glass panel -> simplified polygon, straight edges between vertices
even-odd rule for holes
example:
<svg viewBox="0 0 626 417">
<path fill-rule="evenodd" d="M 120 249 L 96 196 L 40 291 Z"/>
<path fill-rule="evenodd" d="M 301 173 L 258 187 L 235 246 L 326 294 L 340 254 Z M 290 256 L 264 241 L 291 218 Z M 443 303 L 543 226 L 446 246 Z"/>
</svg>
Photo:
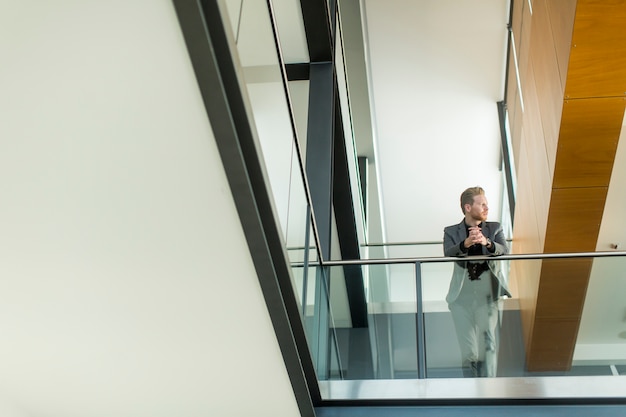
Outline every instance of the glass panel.
<svg viewBox="0 0 626 417">
<path fill-rule="evenodd" d="M 302 299 L 306 300 L 303 310 L 303 317 L 307 338 L 310 346 L 317 344 L 318 336 L 315 330 L 313 321 L 315 316 L 316 308 L 316 282 L 318 279 L 317 272 L 318 274 L 318 266 L 311 266 L 307 268 L 306 279 L 303 286 L 300 290 L 299 294 L 302 294 Z"/>
<path fill-rule="evenodd" d="M 307 131 L 308 123 L 309 97 L 309 81 L 307 80 L 297 81 L 288 81 L 290 102 L 291 102 L 297 134 L 297 141 L 303 165 L 306 164 Z"/>
<path fill-rule="evenodd" d="M 595 367 L 597 374 L 626 375 L 626 300 L 624 296 L 626 292 L 626 279 L 624 275 L 626 268 L 626 258 L 622 257 L 595 258 L 592 266 L 574 354 L 572 371 L 581 373 L 583 368 L 591 369 Z"/>
<path fill-rule="evenodd" d="M 370 306 L 371 320 L 375 331 L 378 349 L 378 360 L 380 364 L 378 378 L 384 379 L 391 378 L 399 379 L 410 378 L 417 378 L 417 355 L 416 308 L 417 304 L 416 293 L 416 278 L 414 264 L 398 264 L 400 265 L 377 266 L 370 266 L 371 300 L 380 299 L 383 294 L 374 294 L 374 287 L 381 291 L 384 281 L 388 281 L 388 299 L 384 302 L 372 302 Z M 391 366 L 390 373 L 383 367 L 386 363 L 385 350 L 386 345 L 390 346 L 390 355 L 389 359 Z M 386 325 L 381 328 L 381 323 Z"/>
<path fill-rule="evenodd" d="M 332 274 L 327 267 L 313 266 L 309 268 L 307 291 L 307 302 L 304 321 L 310 348 L 317 375 L 319 380 L 336 379 L 342 379 L 344 370 L 340 353 L 340 342 L 341 336 L 337 331 L 342 327 L 335 324 L 334 313 L 332 308 L 331 295 L 329 289 L 329 278 Z"/>
<path fill-rule="evenodd" d="M 307 234 L 310 226 L 309 217 L 310 213 L 299 163 L 296 153 L 296 147 L 292 146 L 290 178 L 289 189 L 287 190 L 288 198 L 286 202 L 287 208 L 287 216 L 285 220 L 285 233 L 286 243 L 288 250 L 290 263 L 303 263 L 305 254 L 304 249 L 307 244 L 307 239 L 313 239 L 313 235 Z M 297 248 L 297 251 L 291 251 L 290 248 Z"/>
<path fill-rule="evenodd" d="M 304 24 L 300 2 L 296 1 L 273 0 L 271 3 L 273 8 L 274 15 L 283 58 L 285 64 L 298 64 L 311 62 L 310 61 Z"/>
<path fill-rule="evenodd" d="M 301 274 L 303 280 L 296 283 L 296 293 L 301 305 L 303 319 L 305 322 L 310 321 L 314 314 L 315 302 L 315 288 L 317 269 L 319 264 L 317 248 L 315 242 L 313 226 L 309 225 L 308 247 L 303 251 L 304 257 L 303 270 Z M 311 332 L 307 331 L 307 337 L 309 337 L 309 343 L 317 339 L 311 337 Z"/>
<path fill-rule="evenodd" d="M 480 280 L 471 281 L 465 273 L 462 287 L 456 300 L 450 304 L 445 300 L 455 286 L 447 287 L 458 272 L 453 264 L 447 263 L 423 265 L 423 290 L 428 378 L 450 378 L 474 376 L 474 371 L 480 376 L 515 377 L 539 377 L 607 375 L 621 375 L 626 364 L 626 304 L 623 300 L 626 284 L 622 272 L 626 266 L 626 258 L 609 257 L 592 260 L 588 258 L 532 260 L 518 260 L 510 262 L 494 259 L 490 263 L 500 263 L 505 278 L 510 275 L 509 288 L 512 296 L 494 303 L 489 300 L 492 290 L 484 279 L 487 273 L 482 275 Z M 574 275 L 576 270 L 584 270 L 592 267 L 571 367 L 561 358 L 568 358 L 568 353 L 552 352 L 555 360 L 541 360 L 543 370 L 530 371 L 527 366 L 520 306 L 522 294 L 537 294 L 539 277 L 546 283 L 550 279 L 563 279 L 563 274 Z M 584 294 L 584 290 L 568 291 L 565 287 L 561 289 L 563 305 L 558 304 L 558 298 L 549 308 L 543 305 L 542 309 L 568 310 L 578 295 Z M 545 285 L 542 292 L 551 291 Z M 495 350 L 489 351 L 490 342 Z M 572 348 L 568 343 L 563 349 Z M 559 346 L 555 339 L 555 350 Z M 478 363 L 475 367 L 470 362 Z"/>
<path fill-rule="evenodd" d="M 362 329 L 354 329 L 345 321 L 335 323 L 344 381 L 331 385 L 322 385 L 333 398 L 376 399 L 384 392 L 384 398 L 429 398 L 429 386 L 436 392 L 442 387 L 436 380 L 450 379 L 455 388 L 451 398 L 525 398 L 529 395 L 537 398 L 620 397 L 626 382 L 626 304 L 623 300 L 626 284 L 622 271 L 626 270 L 626 257 L 571 258 L 534 260 L 530 259 L 506 260 L 495 257 L 489 259 L 486 270 L 479 274 L 479 279 L 470 281 L 466 264 L 467 260 L 438 262 L 434 259 L 421 261 L 422 302 L 424 327 L 426 371 L 425 379 L 419 379 L 418 366 L 419 360 L 416 312 L 416 282 L 413 264 L 396 264 L 361 266 L 368 291 L 368 339 L 364 339 Z M 528 338 L 521 318 L 530 309 L 542 309 L 544 316 L 550 308 L 562 312 L 581 300 L 586 293 L 585 302 L 572 361 L 570 367 L 560 359 L 571 354 L 571 344 L 565 343 L 559 352 L 557 340 L 563 336 L 559 326 L 546 334 L 533 333 L 535 338 L 542 337 L 547 341 L 549 357 L 540 360 L 545 370 L 529 370 L 526 360 L 525 343 Z M 561 279 L 568 283 L 582 271 L 582 280 L 576 280 L 579 285 L 559 286 L 560 299 L 555 297 L 552 306 L 534 306 L 541 275 L 542 294 L 549 292 L 551 280 Z M 341 292 L 341 285 L 332 283 L 332 310 L 340 317 L 349 306 L 346 294 Z M 511 295 L 495 299 L 494 295 L 503 293 L 493 286 L 490 271 L 499 276 Z M 344 280 L 341 266 L 332 266 L 332 279 Z M 485 379 L 479 387 L 470 381 L 477 377 L 499 377 Z M 399 380 L 379 385 L 374 379 Z M 590 270 L 589 286 L 583 285 Z M 416 378 L 423 389 L 415 390 Z M 415 380 L 403 385 L 401 379 Z"/>
<path fill-rule="evenodd" d="M 309 214 L 307 197 L 300 162 L 289 97 L 285 89 L 286 81 L 284 80 L 269 13 L 266 2 L 240 2 L 232 1 L 226 4 L 235 30 L 237 48 L 255 124 L 266 172 L 266 176 L 273 199 L 276 216 L 281 229 L 293 271 L 292 277 L 295 290 L 298 294 L 302 294 L 306 271 L 303 267 L 309 227 Z M 301 296 L 295 296 L 301 301 Z"/>
<path fill-rule="evenodd" d="M 358 242 L 366 242 L 365 206 L 362 197 L 360 173 L 358 164 L 357 147 L 355 141 L 353 123 L 348 93 L 347 74 L 342 34 L 339 19 L 336 23 L 335 54 L 335 59 L 337 79 L 337 92 L 339 99 L 341 119 L 335 122 L 342 123 L 347 161 L 351 195 L 342 198 L 351 198 L 354 214 L 354 218 Z"/>
<path fill-rule="evenodd" d="M 387 245 L 386 250 L 386 254 L 389 259 L 398 258 L 430 257 L 438 257 L 443 256 L 443 244 L 441 240 L 436 242 L 409 243 L 403 244 Z M 443 236 L 443 229 L 442 231 L 442 238 Z"/>
<path fill-rule="evenodd" d="M 292 281 L 294 288 L 296 300 L 300 309 L 301 316 L 304 321 L 306 315 L 307 297 L 309 282 L 309 265 L 317 265 L 317 252 L 314 238 L 313 229 L 309 221 L 303 240 L 305 246 L 288 246 L 287 251 L 289 259 L 291 263 L 292 275 Z"/>
<path fill-rule="evenodd" d="M 336 340 L 342 370 L 343 379 L 373 379 L 373 373 L 372 348 L 371 350 L 369 327 L 352 327 L 352 319 L 346 283 L 346 278 L 353 279 L 362 274 L 362 267 L 358 266 L 329 267 L 330 277 L 330 290 L 331 324 Z"/>
<path fill-rule="evenodd" d="M 470 280 L 467 270 L 468 261 L 422 264 L 423 301 L 428 378 L 446 378 L 511 376 L 520 375 L 524 363 L 518 302 L 517 298 L 504 299 L 497 296 L 497 281 L 493 280 L 491 271 L 498 272 L 504 281 L 508 280 L 508 261 L 502 261 L 495 258 L 486 264 L 482 262 L 476 264 L 489 268 L 478 274 L 478 279 Z"/>
<path fill-rule="evenodd" d="M 415 276 L 413 265 L 377 265 L 356 267 L 352 265 L 330 267 L 330 282 L 331 318 L 337 338 L 338 349 L 343 366 L 342 373 L 344 379 L 358 380 L 369 379 L 417 378 L 416 307 Z M 352 325 L 349 299 L 346 287 L 346 275 L 353 279 L 360 276 L 367 282 L 369 290 L 367 300 L 368 328 L 357 328 Z"/>
</svg>

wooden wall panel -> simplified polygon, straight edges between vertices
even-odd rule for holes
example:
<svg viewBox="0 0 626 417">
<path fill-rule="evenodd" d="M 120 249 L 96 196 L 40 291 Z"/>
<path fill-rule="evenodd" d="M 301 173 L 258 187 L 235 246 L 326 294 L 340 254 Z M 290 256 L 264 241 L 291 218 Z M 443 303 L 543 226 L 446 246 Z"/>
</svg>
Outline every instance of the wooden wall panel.
<svg viewBox="0 0 626 417">
<path fill-rule="evenodd" d="M 540 231 L 537 224 L 537 211 L 535 205 L 535 195 L 528 155 L 526 151 L 527 133 L 522 129 L 522 138 L 519 158 L 517 200 L 513 235 L 514 239 L 512 247 L 512 253 L 536 253 L 542 250 L 540 235 Z M 511 280 L 516 283 L 519 293 L 512 296 L 519 297 L 523 333 L 527 352 L 532 339 L 532 335 L 540 272 L 541 261 L 514 261 L 511 266 Z"/>
<path fill-rule="evenodd" d="M 518 86 L 516 80 L 516 74 L 514 58 L 512 53 L 511 53 L 508 60 L 508 69 L 507 78 L 514 81 L 507 84 L 507 96 L 505 97 L 508 111 L 510 119 L 514 119 L 514 115 L 517 110 L 517 102 Z"/>
<path fill-rule="evenodd" d="M 513 253 L 595 251 L 612 167 L 626 104 L 626 0 L 549 0 L 529 2 L 524 0 L 514 6 L 513 27 L 519 47 L 521 94 L 524 101 L 523 117 L 514 116 L 512 131 L 520 132 L 518 145 L 514 148 L 518 179 L 518 190 L 514 229 Z M 522 320 L 527 351 L 527 367 L 529 371 L 556 371 L 570 368 L 592 262 L 587 259 L 565 259 L 540 262 L 533 264 L 515 263 L 510 270 L 518 285 Z"/>
<path fill-rule="evenodd" d="M 521 127 L 521 115 L 522 111 L 519 100 L 519 96 L 518 85 L 516 79 L 517 74 L 516 71 L 513 53 L 509 54 L 508 67 L 508 80 L 513 80 L 507 84 L 507 91 L 506 102 L 509 121 L 509 137 L 512 149 L 512 155 L 514 166 L 517 170 L 519 151 L 519 142 L 520 140 L 519 131 Z M 517 174 L 515 171 L 513 175 Z"/>
<path fill-rule="evenodd" d="M 526 73 L 529 69 L 529 65 L 528 62 L 531 50 L 531 37 L 533 28 L 532 19 L 532 15 L 527 3 L 522 1 L 522 15 L 521 32 L 514 35 L 519 38 L 518 61 L 520 76 L 520 82 L 523 90 L 526 78 Z"/>
<path fill-rule="evenodd" d="M 526 152 L 525 141 L 522 142 L 518 180 L 517 201 L 515 216 L 515 221 L 513 234 L 515 238 L 512 253 L 536 253 L 541 252 L 542 248 L 540 234 L 544 233 L 538 228 L 535 195 L 529 161 Z M 523 279 L 527 279 L 524 275 Z"/>
<path fill-rule="evenodd" d="M 578 259 L 549 259 L 543 261 L 536 310 L 536 319 L 549 318 L 557 318 L 580 319 L 585 298 L 590 273 L 593 262 L 592 258 L 582 258 Z"/>
<path fill-rule="evenodd" d="M 558 158 L 554 176 L 553 186 L 557 188 L 570 187 L 606 187 L 609 183 L 623 119 L 626 102 L 625 98 L 589 98 L 564 101 L 561 125 L 561 132 L 558 144 Z"/>
<path fill-rule="evenodd" d="M 551 173 L 554 171 L 558 144 L 559 140 L 559 121 L 562 116 L 562 105 L 561 100 L 563 96 L 566 83 L 567 71 L 568 66 L 576 7 L 576 0 L 549 0 L 545 2 L 548 17 L 550 29 L 553 36 L 556 65 L 559 75 L 559 99 L 551 100 L 553 113 L 545 116 L 551 117 L 544 124 L 545 146 L 548 157 Z"/>
<path fill-rule="evenodd" d="M 626 0 L 579 0 L 577 6 L 569 68 L 567 77 L 568 81 L 565 94 L 565 98 L 626 96 Z"/>
<path fill-rule="evenodd" d="M 544 253 L 573 252 L 586 252 L 595 250 L 598 235 L 608 188 L 604 187 L 592 187 L 588 188 L 573 188 L 553 189 L 547 228 L 546 233 L 546 242 L 544 248 Z"/>
<path fill-rule="evenodd" d="M 523 9 L 526 6 L 524 1 L 513 1 L 513 7 L 511 23 L 511 29 L 514 35 L 515 47 L 518 52 L 520 51 L 520 46 L 522 29 Z"/>
<path fill-rule="evenodd" d="M 527 365 L 528 371 L 534 372 L 547 371 L 565 371 L 570 370 L 579 324 L 579 320 L 571 319 L 554 319 L 544 318 L 542 319 L 535 319 L 533 328 L 532 341 L 533 339 L 532 353 L 527 351 Z"/>
<path fill-rule="evenodd" d="M 532 335 L 534 324 L 537 296 L 539 288 L 539 279 L 542 261 L 538 260 L 526 260 L 522 261 L 516 261 L 512 263 L 512 272 L 515 271 L 518 278 L 516 282 L 518 285 L 518 294 L 512 294 L 519 299 L 523 338 L 525 345 L 525 351 L 528 352 L 532 339 Z"/>
<path fill-rule="evenodd" d="M 522 123 L 526 132 L 525 138 L 535 141 L 543 141 L 543 119 L 541 114 L 540 99 L 537 93 L 537 87 L 534 76 L 535 60 L 531 55 L 529 62 L 530 69 L 525 82 L 522 87 L 523 95 L 525 103 L 524 114 Z M 529 158 L 536 157 L 538 150 L 530 146 L 526 149 L 529 154 Z M 551 186 L 551 181 L 547 184 Z"/>
<path fill-rule="evenodd" d="M 560 76 L 553 35 L 546 2 L 538 2 L 534 5 L 531 41 L 532 49 L 531 54 L 533 73 L 535 80 L 539 110 L 541 114 L 543 134 L 541 135 L 544 143 L 557 143 L 562 107 L 563 89 Z M 543 148 L 548 149 L 544 144 Z"/>
<path fill-rule="evenodd" d="M 545 231 L 545 227 L 547 220 L 547 214 L 549 208 L 552 172 L 552 166 L 547 156 L 545 144 L 545 130 L 543 126 L 544 119 L 541 114 L 540 107 L 539 98 L 537 94 L 537 88 L 534 77 L 534 72 L 529 70 L 525 90 L 527 106 L 523 123 L 528 134 L 524 137 L 530 170 L 529 179 L 532 185 L 534 199 L 535 203 L 534 208 L 536 216 L 538 230 Z M 542 250 L 543 244 L 544 233 L 540 233 L 540 240 L 541 244 L 538 248 L 538 252 Z M 530 65 L 534 67 L 534 57 L 531 56 Z"/>
<path fill-rule="evenodd" d="M 521 89 L 521 93 L 524 103 L 524 111 L 520 121 L 517 117 L 515 130 L 520 132 L 520 141 L 516 163 L 518 167 L 518 184 L 516 212 L 515 216 L 513 253 L 536 253 L 542 251 L 551 185 L 551 168 L 548 164 L 544 145 L 536 146 L 543 142 L 544 133 L 541 108 L 535 78 L 537 71 L 555 74 L 558 79 L 558 71 L 547 68 L 536 68 L 536 46 L 546 41 L 540 38 L 549 32 L 548 23 L 536 22 L 527 1 L 523 1 L 521 6 L 522 10 L 520 33 L 516 33 L 516 37 L 519 41 L 518 57 Z M 518 285 L 523 332 L 528 350 L 534 333 L 534 320 L 539 282 L 541 262 L 516 262 L 512 269 L 512 276 Z M 550 50 L 546 48 L 542 52 L 549 55 Z M 556 57 L 551 60 L 556 68 Z M 540 59 L 542 66 L 544 60 Z"/>
<path fill-rule="evenodd" d="M 551 25 L 550 16 L 548 9 L 548 5 L 546 1 L 536 2 L 533 10 L 532 21 L 531 46 L 531 53 L 535 58 L 535 76 L 537 80 L 539 88 L 547 87 L 550 91 L 550 96 L 562 99 L 563 95 L 563 89 L 559 75 L 558 62 L 555 47 L 554 29 Z"/>
<path fill-rule="evenodd" d="M 560 76 L 561 85 L 565 86 L 569 61 L 574 21 L 576 14 L 576 10 L 577 0 L 548 0 L 546 3 L 551 27 L 554 38 L 554 44 Z"/>
<path fill-rule="evenodd" d="M 521 141 L 522 139 L 523 125 L 522 121 L 524 116 L 521 106 L 520 97 L 518 93 L 516 96 L 516 111 L 512 120 L 511 118 L 512 124 L 510 127 L 510 131 L 513 150 L 513 155 L 516 171 L 518 170 L 519 160 L 519 153 Z"/>
</svg>

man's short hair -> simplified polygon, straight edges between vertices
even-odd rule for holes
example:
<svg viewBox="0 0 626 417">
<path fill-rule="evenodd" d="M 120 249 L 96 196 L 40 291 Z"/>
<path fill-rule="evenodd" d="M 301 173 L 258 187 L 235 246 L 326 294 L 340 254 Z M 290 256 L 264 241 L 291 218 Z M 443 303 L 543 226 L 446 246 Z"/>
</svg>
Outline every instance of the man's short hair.
<svg viewBox="0 0 626 417">
<path fill-rule="evenodd" d="M 475 187 L 471 187 L 466 189 L 461 195 L 460 199 L 460 203 L 463 214 L 465 214 L 464 205 L 468 204 L 472 205 L 474 201 L 474 197 L 478 195 L 484 195 L 485 193 L 482 187 L 477 186 Z"/>
</svg>

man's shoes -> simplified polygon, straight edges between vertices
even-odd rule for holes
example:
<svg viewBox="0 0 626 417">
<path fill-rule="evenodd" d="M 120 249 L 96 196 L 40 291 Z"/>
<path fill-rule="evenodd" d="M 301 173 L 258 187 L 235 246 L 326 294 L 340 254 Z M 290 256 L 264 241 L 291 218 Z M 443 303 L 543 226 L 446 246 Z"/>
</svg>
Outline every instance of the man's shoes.
<svg viewBox="0 0 626 417">
<path fill-rule="evenodd" d="M 481 361 L 472 361 L 469 365 L 469 369 L 467 369 L 467 372 L 464 368 L 464 376 L 467 377 L 471 377 L 475 378 L 482 377 L 483 375 L 483 362 Z"/>
</svg>

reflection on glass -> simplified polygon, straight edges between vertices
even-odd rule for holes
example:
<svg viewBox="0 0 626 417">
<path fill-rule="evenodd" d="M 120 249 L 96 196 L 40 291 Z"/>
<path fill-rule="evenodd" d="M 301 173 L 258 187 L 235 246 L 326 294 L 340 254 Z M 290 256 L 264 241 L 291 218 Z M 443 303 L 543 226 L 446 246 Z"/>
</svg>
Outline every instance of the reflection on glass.
<svg viewBox="0 0 626 417">
<path fill-rule="evenodd" d="M 336 338 L 336 348 L 339 353 L 339 362 L 342 366 L 341 373 L 344 379 L 372 379 L 374 375 L 374 364 L 372 359 L 371 326 L 363 327 L 353 325 L 351 308 L 346 281 L 362 275 L 362 267 L 358 266 L 329 267 L 330 277 L 330 289 L 331 325 Z"/>
<path fill-rule="evenodd" d="M 608 372 L 612 375 L 623 375 L 626 364 L 626 302 L 624 298 L 626 291 L 626 278 L 624 274 L 626 267 L 626 258 L 620 257 L 594 259 L 592 267 L 574 353 L 572 370 L 580 373 L 582 368 L 601 367 L 597 371 Z"/>
<path fill-rule="evenodd" d="M 360 172 L 358 160 L 353 121 L 348 94 L 348 88 L 342 35 L 339 19 L 336 23 L 335 52 L 335 59 L 337 79 L 337 91 L 341 114 L 341 119 L 335 122 L 342 123 L 347 163 L 351 195 L 344 195 L 340 198 L 349 198 L 353 207 L 356 232 L 358 242 L 365 242 L 366 238 L 365 205 L 363 201 L 363 194 L 361 190 L 361 185 Z M 332 259 L 342 259 L 341 256 Z"/>
<path fill-rule="evenodd" d="M 341 326 L 336 326 L 329 287 L 331 273 L 328 268 L 317 266 L 311 266 L 308 270 L 308 282 L 305 286 L 306 306 L 304 310 L 304 321 L 306 334 L 317 375 L 320 380 L 335 379 L 342 379 L 344 370 L 340 353 L 340 336 L 338 332 Z"/>
<path fill-rule="evenodd" d="M 245 2 L 229 1 L 227 6 L 235 34 L 237 48 L 255 124 L 267 179 L 273 199 L 276 216 L 282 232 L 290 263 L 294 266 L 292 275 L 294 287 L 299 295 L 306 287 L 307 270 L 302 266 L 307 253 L 309 226 L 308 204 L 291 114 L 290 101 L 284 87 L 286 82 L 283 78 L 267 2 Z"/>
<path fill-rule="evenodd" d="M 418 357 L 416 311 L 417 313 L 416 284 L 415 268 L 413 264 L 401 264 L 399 265 L 376 265 L 369 267 L 370 271 L 371 304 L 369 308 L 372 314 L 370 321 L 373 326 L 378 353 L 377 359 L 380 364 L 377 377 L 381 379 L 396 378 L 394 379 L 417 378 Z M 389 353 L 386 352 L 385 346 L 390 346 Z M 382 294 L 374 293 L 381 290 L 383 290 Z M 387 288 L 382 284 L 387 283 Z"/>
<path fill-rule="evenodd" d="M 383 244 L 379 243 L 372 243 L 368 245 L 362 245 L 362 253 L 365 253 L 365 247 L 370 254 L 369 259 L 387 259 L 406 258 L 429 257 L 440 257 L 442 254 L 442 241 L 428 241 L 426 242 L 414 242 L 392 243 Z"/>
<path fill-rule="evenodd" d="M 307 328 L 306 327 L 311 325 L 313 316 L 315 315 L 316 301 L 316 283 L 319 264 L 313 231 L 313 228 L 310 223 L 308 227 L 309 232 L 305 237 L 305 246 L 288 248 L 288 255 L 291 261 L 294 295 L 298 304 L 302 321 L 305 325 L 307 336 L 310 344 L 317 339 L 311 338 L 314 332 L 311 327 Z"/>
<path fill-rule="evenodd" d="M 511 297 L 502 297 L 489 309 L 496 324 L 492 342 L 493 358 L 484 357 L 495 369 L 491 375 L 470 373 L 464 368 L 461 347 L 450 307 L 446 301 L 455 261 L 423 261 L 419 263 L 421 280 L 417 282 L 415 264 L 364 265 L 360 267 L 368 289 L 367 303 L 368 329 L 355 329 L 350 320 L 350 302 L 345 286 L 345 266 L 330 266 L 329 324 L 332 330 L 327 337 L 326 352 L 338 352 L 337 362 L 332 358 L 325 358 L 330 367 L 326 377 L 350 380 L 377 379 L 416 379 L 422 376 L 418 368 L 423 352 L 426 362 L 425 377 L 431 379 L 451 378 L 500 377 L 609 376 L 624 376 L 626 367 L 626 327 L 624 323 L 624 303 L 621 296 L 626 290 L 626 282 L 621 273 L 626 267 L 626 258 L 598 258 L 593 261 L 593 268 L 571 368 L 564 371 L 531 371 L 527 368 L 525 343 L 528 339 L 522 318 L 532 299 L 529 293 L 539 282 L 532 277 L 539 275 L 552 260 L 521 259 L 512 261 L 494 257 L 492 262 L 498 262 L 511 279 L 510 286 Z M 416 283 L 421 282 L 422 292 L 421 304 L 424 324 L 425 350 L 420 353 L 417 335 L 418 323 L 418 304 Z M 574 260 L 557 260 L 563 263 L 590 262 L 580 258 Z"/>
<path fill-rule="evenodd" d="M 413 265 L 375 265 L 358 267 L 360 274 L 345 270 L 356 266 L 330 267 L 330 293 L 331 321 L 336 339 L 340 362 L 343 366 L 341 373 L 344 379 L 376 379 L 417 378 L 415 278 Z M 346 286 L 346 276 L 353 277 L 364 276 L 369 283 L 370 292 L 367 301 L 368 327 L 357 327 L 352 324 L 350 300 Z M 413 289 L 409 293 L 402 289 L 407 285 Z"/>
<path fill-rule="evenodd" d="M 313 226 L 309 222 L 309 231 L 305 241 L 307 245 L 301 250 L 302 254 L 302 280 L 296 283 L 296 291 L 297 297 L 301 306 L 302 317 L 305 322 L 314 315 L 315 295 L 315 288 L 317 269 L 319 266 L 318 253 L 315 242 L 313 230 Z"/>
<path fill-rule="evenodd" d="M 513 337 L 517 347 L 521 331 L 518 309 L 515 317 L 509 317 L 510 306 L 517 306 L 516 300 L 502 296 L 489 278 L 490 272 L 485 270 L 477 279 L 470 280 L 468 275 L 466 282 L 470 284 L 472 291 L 471 296 L 463 297 L 450 304 L 446 301 L 455 263 L 432 263 L 422 265 L 423 298 L 425 329 L 427 368 L 427 377 L 434 378 L 450 377 L 455 378 L 468 377 L 503 376 L 504 370 L 510 368 L 519 370 L 523 363 L 523 353 L 511 358 L 501 355 L 503 344 L 510 353 L 508 339 Z M 505 263 L 495 258 L 492 262 L 502 263 L 501 269 L 509 269 Z M 503 326 L 504 322 L 515 321 L 512 326 Z M 507 371 L 507 376 L 513 376 Z"/>
</svg>

